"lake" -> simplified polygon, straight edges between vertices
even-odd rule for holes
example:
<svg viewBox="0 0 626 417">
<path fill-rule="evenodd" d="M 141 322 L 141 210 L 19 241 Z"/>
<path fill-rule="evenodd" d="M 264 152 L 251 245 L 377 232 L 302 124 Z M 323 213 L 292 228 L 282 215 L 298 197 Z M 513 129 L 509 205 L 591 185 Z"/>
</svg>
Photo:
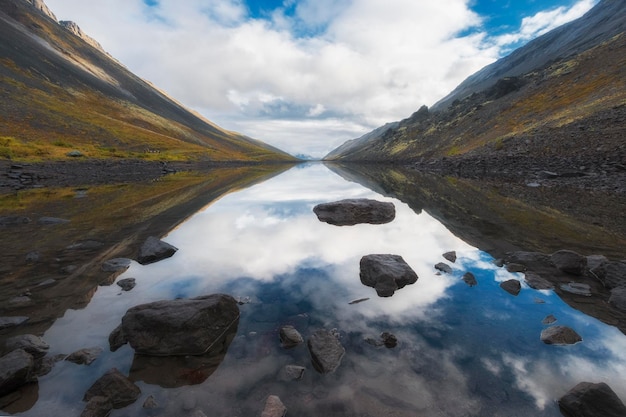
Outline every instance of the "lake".
<svg viewBox="0 0 626 417">
<path fill-rule="evenodd" d="M 82 308 L 69 308 L 42 333 L 50 348 L 48 355 L 67 354 L 83 348 L 100 347 L 104 352 L 89 366 L 60 361 L 29 393 L 31 400 L 4 409 L 25 416 L 79 416 L 84 407 L 82 397 L 87 388 L 106 371 L 114 367 L 135 380 L 143 394 L 133 405 L 112 412 L 111 416 L 259 416 L 269 395 L 278 395 L 292 416 L 561 416 L 556 400 L 581 381 L 607 382 L 624 402 L 626 398 L 626 336 L 614 325 L 572 307 L 553 290 L 533 290 L 524 281 L 524 273 L 507 273 L 484 248 L 496 245 L 484 236 L 474 239 L 439 221 L 444 209 L 416 208 L 394 197 L 389 188 L 363 185 L 317 162 L 295 166 L 285 172 L 212 199 L 161 237 L 179 249 L 173 257 L 148 265 L 133 264 L 115 279 L 136 278 L 136 287 L 126 292 L 116 285 L 100 286 Z M 177 375 L 194 370 L 189 363 L 179 366 L 162 362 L 138 363 L 129 345 L 111 353 L 108 338 L 129 307 L 157 300 L 193 297 L 224 292 L 240 300 L 240 322 L 226 351 L 205 360 L 207 371 L 197 378 L 186 378 L 191 385 L 173 386 Z M 395 204 L 396 219 L 384 225 L 333 226 L 319 221 L 312 210 L 315 205 L 347 198 L 370 198 Z M 417 282 L 396 291 L 392 297 L 378 297 L 374 289 L 363 285 L 359 278 L 359 259 L 368 254 L 400 254 L 420 278 Z M 317 329 L 332 329 L 347 352 L 334 373 L 319 374 L 312 365 L 306 342 L 289 350 L 281 347 L 278 334 L 282 325 L 293 325 L 305 339 Z M 555 316 L 555 324 L 569 326 L 582 336 L 582 342 L 567 346 L 547 345 L 540 340 L 544 317 Z M 498 284 L 511 278 L 521 281 L 522 290 L 516 297 L 505 291 Z M 285 379 L 283 368 L 290 364 L 306 368 L 300 380 Z M 380 343 L 383 331 L 397 336 L 397 346 L 389 348 Z M 433 267 L 442 261 L 452 268 L 451 274 L 441 273 Z M 470 286 L 461 278 L 470 271 L 478 284 Z M 151 395 L 159 406 L 153 409 L 141 407 Z M 453 264 L 441 255 L 454 250 L 458 257 Z M 570 243 L 567 236 L 553 245 Z"/>
</svg>

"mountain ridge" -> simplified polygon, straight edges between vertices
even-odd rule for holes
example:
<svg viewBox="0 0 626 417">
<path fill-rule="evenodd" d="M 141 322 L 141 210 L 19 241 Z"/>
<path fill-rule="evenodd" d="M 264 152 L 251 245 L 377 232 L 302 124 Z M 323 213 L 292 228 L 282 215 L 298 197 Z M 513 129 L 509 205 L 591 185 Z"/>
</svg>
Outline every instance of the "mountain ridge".
<svg viewBox="0 0 626 417">
<path fill-rule="evenodd" d="M 0 0 L 0 91 L 5 99 L 0 107 L 4 119 L 0 132 L 0 157 L 12 159 L 63 159 L 70 148 L 92 158 L 128 157 L 152 159 L 190 159 L 228 161 L 283 161 L 296 160 L 293 156 L 262 142 L 222 128 L 189 110 L 160 90 L 134 74 L 103 50 L 96 41 L 87 43 L 76 25 L 61 25 L 41 0 Z"/>
<path fill-rule="evenodd" d="M 380 135 L 365 134 L 367 140 L 357 139 L 330 152 L 324 159 L 334 161 L 416 163 L 447 159 L 454 160 L 474 158 L 492 160 L 503 155 L 513 156 L 557 158 L 584 150 L 581 159 L 587 158 L 599 163 L 609 157 L 621 164 L 625 151 L 622 137 L 626 104 L 626 50 L 625 46 L 626 14 L 626 2 L 603 0 L 583 17 L 546 34 L 502 59 L 469 77 L 433 109 L 423 106 L 409 118 L 402 120 L 393 128 L 384 130 Z M 568 38 L 567 51 L 574 44 L 585 50 L 572 54 L 556 52 L 542 56 L 541 65 L 520 75 L 499 77 L 510 69 L 518 58 L 545 52 L 543 45 L 555 37 Z M 604 29 L 588 25 L 602 21 L 613 22 Z M 501 157 L 497 162 L 501 169 L 508 169 Z M 488 80 L 475 81 L 486 74 L 493 74 Z M 467 86 L 477 90 L 468 94 Z M 597 132 L 607 132 L 600 138 Z"/>
</svg>

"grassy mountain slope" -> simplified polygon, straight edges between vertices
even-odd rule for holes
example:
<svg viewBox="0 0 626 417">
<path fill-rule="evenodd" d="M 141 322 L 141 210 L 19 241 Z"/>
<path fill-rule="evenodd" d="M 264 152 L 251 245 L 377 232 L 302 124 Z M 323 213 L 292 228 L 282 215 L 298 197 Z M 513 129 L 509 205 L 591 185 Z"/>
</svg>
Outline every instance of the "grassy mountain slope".
<svg viewBox="0 0 626 417">
<path fill-rule="evenodd" d="M 0 119 L 0 158 L 35 160 L 65 158 L 68 151 L 77 150 L 86 156 L 95 158 L 130 157 L 149 159 L 192 159 L 226 161 L 260 161 L 293 160 L 292 156 L 261 142 L 221 128 L 190 111 L 148 83 L 133 74 L 109 55 L 81 38 L 24 0 L 0 0 Z"/>
<path fill-rule="evenodd" d="M 605 38 L 595 37 L 595 46 L 564 58 L 555 58 L 550 63 L 518 76 L 512 76 L 496 79 L 488 88 L 454 100 L 449 106 L 433 112 L 424 106 L 410 117 L 376 138 L 358 144 L 352 143 L 349 152 L 332 152 L 324 159 L 348 161 L 410 161 L 474 155 L 489 156 L 495 153 L 543 157 L 574 155 L 584 149 L 592 148 L 603 153 L 598 158 L 625 152 L 623 137 L 626 114 L 626 34 L 621 33 Z M 621 3 L 618 11 L 626 23 L 626 3 Z M 585 32 L 574 24 L 567 27 L 579 34 Z M 611 0 L 606 0 L 595 7 L 618 4 Z"/>
</svg>

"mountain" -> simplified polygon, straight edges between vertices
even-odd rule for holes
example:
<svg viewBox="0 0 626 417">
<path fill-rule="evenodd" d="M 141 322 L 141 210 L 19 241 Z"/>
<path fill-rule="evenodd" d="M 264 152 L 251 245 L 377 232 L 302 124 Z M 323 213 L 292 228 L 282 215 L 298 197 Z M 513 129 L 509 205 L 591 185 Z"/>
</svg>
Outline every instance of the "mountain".
<svg viewBox="0 0 626 417">
<path fill-rule="evenodd" d="M 426 161 L 444 158 L 511 156 L 537 157 L 546 158 L 579 155 L 581 150 L 598 152 L 589 156 L 599 160 L 624 154 L 623 127 L 626 113 L 626 3 L 622 0 L 603 0 L 585 15 L 538 38 L 469 77 L 450 94 L 429 109 L 425 105 L 412 115 L 389 128 L 382 127 L 358 139 L 346 143 L 325 156 L 325 160 L 354 161 Z"/>
<path fill-rule="evenodd" d="M 291 155 L 257 140 L 223 129 L 186 108 L 163 92 L 135 75 L 103 50 L 97 42 L 89 37 L 73 22 L 58 22 L 53 14 L 41 0 L 0 0 L 0 120 L 0 158 L 27 160 L 64 159 L 69 154 L 98 158 L 126 157 L 163 160 L 260 161 L 283 161 L 296 160 Z"/>
</svg>

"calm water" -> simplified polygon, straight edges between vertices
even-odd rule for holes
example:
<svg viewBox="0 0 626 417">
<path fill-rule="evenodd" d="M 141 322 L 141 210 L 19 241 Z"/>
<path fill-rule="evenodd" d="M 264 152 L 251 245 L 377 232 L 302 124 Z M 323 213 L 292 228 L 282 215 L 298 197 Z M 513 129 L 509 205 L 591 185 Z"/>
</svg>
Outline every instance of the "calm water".
<svg viewBox="0 0 626 417">
<path fill-rule="evenodd" d="M 90 367 L 60 361 L 48 376 L 40 378 L 37 404 L 23 416 L 78 416 L 84 407 L 82 396 L 91 383 L 113 366 L 128 375 L 134 356 L 128 345 L 113 353 L 108 351 L 108 337 L 128 308 L 144 302 L 224 292 L 244 300 L 237 332 L 217 370 L 201 384 L 168 389 L 139 380 L 142 396 L 134 405 L 113 412 L 111 416 L 191 416 L 197 408 L 208 416 L 260 416 L 267 395 L 278 395 L 288 409 L 287 416 L 560 416 L 555 400 L 580 381 L 606 382 L 626 401 L 626 336 L 616 329 L 571 308 L 550 291 L 536 291 L 524 285 L 516 298 L 499 288 L 499 282 L 513 278 L 523 280 L 522 274 L 512 274 L 493 265 L 490 256 L 461 241 L 425 212 L 418 215 L 400 201 L 383 197 L 357 184 L 345 181 L 320 164 L 299 166 L 268 181 L 224 197 L 201 210 L 162 239 L 180 248 L 172 258 L 145 267 L 135 263 L 119 279 L 135 277 L 138 285 L 130 292 L 121 292 L 118 286 L 100 287 L 85 310 L 69 311 L 42 336 L 51 346 L 50 355 L 98 346 L 106 350 Z M 319 222 L 311 209 L 318 203 L 360 197 L 394 202 L 397 218 L 390 224 L 338 227 Z M 313 369 L 305 344 L 287 351 L 279 346 L 278 329 L 285 324 L 293 324 L 305 338 L 318 328 L 337 329 L 346 352 L 340 366 L 334 374 L 320 375 Z M 388 253 L 401 255 L 419 276 L 419 281 L 396 292 L 392 298 L 379 298 L 374 290 L 359 283 L 359 259 L 365 254 Z M 541 343 L 542 319 L 552 313 L 559 324 L 573 327 L 584 339 L 574 346 L 551 346 Z M 459 255 L 451 275 L 438 275 L 432 265 L 444 261 L 442 253 L 453 250 Z M 279 378 L 279 371 L 288 363 L 306 367 L 302 380 L 285 382 Z M 385 330 L 398 336 L 398 347 L 391 349 L 366 343 L 366 338 L 377 339 Z M 460 277 L 469 270 L 477 277 L 478 285 L 470 288 Z M 149 394 L 162 406 L 154 411 L 141 408 Z M 370 297 L 367 301 L 350 305 L 351 300 Z"/>
</svg>

